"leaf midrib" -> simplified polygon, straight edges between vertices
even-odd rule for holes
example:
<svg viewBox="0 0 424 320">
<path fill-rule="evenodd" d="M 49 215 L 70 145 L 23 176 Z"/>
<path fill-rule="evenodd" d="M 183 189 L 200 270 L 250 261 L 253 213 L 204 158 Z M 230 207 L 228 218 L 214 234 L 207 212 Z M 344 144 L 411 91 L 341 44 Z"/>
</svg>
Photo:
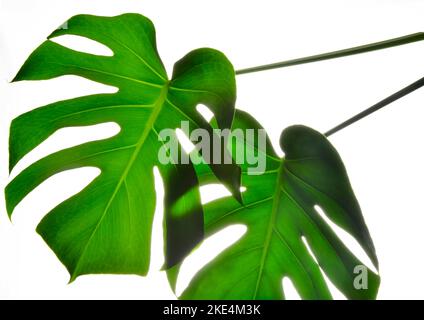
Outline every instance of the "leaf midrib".
<svg viewBox="0 0 424 320">
<path fill-rule="evenodd" d="M 274 197 L 273 202 L 272 209 L 269 221 L 265 240 L 263 248 L 263 251 L 259 267 L 259 270 L 257 279 L 254 293 L 253 294 L 252 300 L 256 299 L 262 277 L 265 265 L 266 259 L 268 255 L 269 250 L 269 246 L 272 238 L 274 227 L 276 217 L 280 203 L 281 188 L 280 187 L 282 180 L 282 172 L 284 163 L 282 160 L 277 173 L 276 189 L 273 196 Z"/>
<path fill-rule="evenodd" d="M 256 299 L 262 277 L 264 271 L 266 259 L 268 255 L 270 242 L 275 231 L 277 236 L 281 236 L 274 227 L 277 214 L 281 199 L 281 194 L 282 192 L 288 196 L 290 200 L 294 202 L 309 219 L 311 218 L 298 203 L 297 201 L 292 198 L 286 190 L 282 186 L 282 172 L 285 168 L 288 172 L 289 171 L 285 165 L 285 160 L 286 159 L 282 160 L 277 172 L 276 187 L 273 197 L 273 204 L 268 226 L 265 242 L 263 248 L 263 252 L 260 263 L 258 276 L 254 293 L 252 299 L 255 300 Z M 300 261 L 297 256 L 287 242 L 285 242 L 287 246 L 302 267 L 305 271 L 308 276 L 310 275 L 306 270 L 303 265 Z M 325 237 L 328 243 L 332 246 L 332 243 Z M 315 289 L 315 285 L 312 280 L 311 283 Z M 338 252 L 335 250 L 336 254 Z M 290 172 L 292 175 L 294 174 Z"/>
<path fill-rule="evenodd" d="M 111 196 L 99 220 L 85 245 L 81 254 L 71 275 L 70 282 L 74 281 L 78 275 L 78 270 L 88 247 L 93 237 L 96 233 L 121 187 L 126 180 L 126 178 L 141 150 L 148 136 L 152 130 L 155 122 L 159 115 L 161 111 L 167 96 L 169 85 L 167 82 L 162 88 L 159 96 L 155 103 L 154 103 L 152 112 L 148 119 L 140 138 L 135 146 L 135 149 Z"/>
</svg>

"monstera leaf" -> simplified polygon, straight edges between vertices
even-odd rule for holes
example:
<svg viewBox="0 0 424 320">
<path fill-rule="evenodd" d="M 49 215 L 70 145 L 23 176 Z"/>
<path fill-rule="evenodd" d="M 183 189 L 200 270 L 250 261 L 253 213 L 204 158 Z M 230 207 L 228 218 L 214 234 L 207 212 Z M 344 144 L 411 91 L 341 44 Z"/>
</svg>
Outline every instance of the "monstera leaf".
<svg viewBox="0 0 424 320">
<path fill-rule="evenodd" d="M 188 121 L 191 129 L 203 128 L 211 132 L 212 128 L 195 109 L 198 104 L 205 104 L 214 112 L 220 128 L 230 128 L 233 119 L 235 98 L 235 80 L 233 67 L 223 54 L 211 49 L 200 49 L 192 51 L 175 64 L 172 78 L 169 79 L 157 52 L 154 26 L 147 18 L 136 14 L 127 14 L 115 17 L 102 17 L 83 15 L 73 17 L 61 28 L 52 33 L 49 39 L 64 35 L 75 35 L 85 37 L 105 45 L 113 51 L 113 56 L 101 56 L 72 50 L 50 40 L 46 41 L 31 54 L 14 80 L 44 80 L 66 75 L 75 75 L 118 88 L 117 93 L 91 95 L 54 103 L 24 114 L 13 121 L 10 131 L 10 170 L 24 156 L 60 128 L 114 122 L 122 129 L 115 137 L 83 144 L 50 155 L 34 163 L 18 175 L 6 188 L 7 208 L 9 215 L 23 198 L 47 178 L 61 171 L 83 167 L 98 167 L 102 173 L 82 191 L 59 205 L 44 217 L 36 229 L 71 273 L 71 281 L 81 274 L 98 273 L 146 274 L 149 264 L 151 230 L 156 198 L 154 184 L 153 167 L 158 166 L 170 194 L 166 197 L 167 211 L 167 267 L 177 263 L 201 238 L 203 230 L 203 219 L 198 205 L 197 180 L 191 165 L 160 164 L 157 154 L 163 143 L 158 137 L 160 130 L 178 128 L 182 120 Z M 211 170 L 236 196 L 239 189 L 239 169 L 235 164 L 223 165 L 211 165 Z M 182 203 L 193 208 L 187 215 L 175 217 L 172 213 L 172 206 L 185 190 L 191 190 L 191 196 L 183 198 Z M 175 191 L 177 183 L 181 188 Z"/>
<path fill-rule="evenodd" d="M 254 143 L 232 139 L 234 152 L 241 152 L 235 146 L 234 140 L 244 145 L 244 154 L 254 153 L 266 159 L 266 171 L 260 175 L 248 175 L 247 165 L 243 165 L 242 184 L 247 189 L 243 194 L 243 206 L 231 197 L 222 198 L 204 205 L 206 237 L 228 226 L 239 224 L 247 225 L 247 231 L 237 242 L 225 250 L 198 272 L 182 295 L 182 299 L 284 299 L 282 280 L 286 276 L 292 281 L 300 296 L 305 299 L 330 299 L 331 295 L 323 276 L 323 271 L 335 286 L 349 299 L 375 299 L 379 284 L 379 276 L 364 266 L 342 242 L 314 207 L 319 206 L 330 220 L 353 236 L 363 248 L 377 268 L 378 263 L 373 244 L 351 187 L 343 164 L 336 150 L 322 134 L 303 126 L 292 126 L 283 131 L 280 142 L 286 157 L 279 159 L 268 140 L 265 146 L 258 145 L 257 138 Z M 238 111 L 232 129 L 260 129 L 259 124 L 244 112 Z M 360 266 L 367 276 L 365 287 L 355 288 L 355 266 Z M 197 166 L 198 175 L 202 185 L 213 181 L 207 167 Z M 174 289 L 179 270 L 178 265 L 167 272 Z"/>
</svg>

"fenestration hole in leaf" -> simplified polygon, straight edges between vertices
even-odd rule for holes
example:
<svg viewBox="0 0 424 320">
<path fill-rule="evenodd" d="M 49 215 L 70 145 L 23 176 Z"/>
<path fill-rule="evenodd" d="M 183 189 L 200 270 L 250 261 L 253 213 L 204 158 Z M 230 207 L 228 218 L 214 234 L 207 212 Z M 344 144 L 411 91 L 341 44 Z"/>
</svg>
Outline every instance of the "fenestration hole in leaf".
<svg viewBox="0 0 424 320">
<path fill-rule="evenodd" d="M 301 300 L 301 298 L 297 290 L 293 284 L 293 283 L 289 277 L 285 276 L 282 280 L 282 287 L 285 297 L 286 300 Z"/>
<path fill-rule="evenodd" d="M 328 277 L 326 273 L 323 271 L 321 267 L 319 267 L 320 270 L 322 274 L 330 292 L 332 296 L 333 300 L 348 300 L 346 296 L 338 289 Z"/>
<path fill-rule="evenodd" d="M 202 268 L 227 248 L 231 246 L 241 238 L 247 232 L 247 226 L 240 224 L 229 226 L 217 232 L 203 241 L 201 245 L 183 261 L 176 286 L 176 295 L 179 296 L 189 284 L 192 279 L 199 271 Z"/>
<path fill-rule="evenodd" d="M 35 230 L 43 217 L 59 204 L 78 193 L 88 186 L 101 173 L 100 169 L 93 167 L 83 167 L 75 169 L 68 170 L 56 174 L 46 180 L 33 190 L 29 194 L 23 201 L 19 203 L 15 209 L 12 219 L 13 223 L 16 227 L 25 229 L 27 232 Z M 60 184 L 60 188 L 56 187 Z M 37 241 L 39 240 L 37 235 Z"/>
<path fill-rule="evenodd" d="M 221 184 L 209 184 L 200 187 L 200 192 L 202 204 L 206 204 L 217 199 L 219 199 L 225 197 L 231 196 L 231 194 L 227 188 L 226 188 Z"/>
<path fill-rule="evenodd" d="M 318 261 L 315 256 L 311 249 L 307 240 L 303 235 L 301 238 L 301 239 L 305 246 L 308 252 L 314 261 L 317 265 L 319 264 Z"/>
<path fill-rule="evenodd" d="M 14 168 L 9 179 L 11 180 L 21 171 L 33 163 L 55 152 L 88 142 L 102 140 L 113 137 L 118 134 L 121 130 L 120 126 L 114 122 L 109 122 L 87 126 L 61 128 L 22 158 Z"/>
<path fill-rule="evenodd" d="M 163 250 L 159 249 L 164 247 L 164 241 L 163 236 L 164 232 L 163 227 L 163 223 L 164 209 L 162 200 L 164 196 L 164 189 L 163 180 L 156 165 L 153 169 L 154 178 L 155 182 L 156 202 L 157 203 L 154 214 L 153 219 L 152 229 L 151 244 L 151 248 L 153 248 L 150 253 L 150 261 L 149 272 L 155 273 L 163 267 L 165 259 L 164 258 Z"/>
<path fill-rule="evenodd" d="M 20 96 L 20 104 L 19 109 L 23 108 L 23 111 L 30 111 L 33 106 L 43 107 L 57 102 L 86 96 L 106 94 L 113 94 L 118 92 L 119 88 L 112 85 L 108 85 L 75 75 L 64 75 L 59 77 L 43 81 L 24 81 L 14 82 L 11 86 L 11 90 L 17 90 L 15 94 Z M 62 89 L 66 87 L 66 91 Z"/>
<path fill-rule="evenodd" d="M 331 228 L 347 248 L 361 261 L 364 265 L 378 275 L 378 272 L 374 266 L 372 262 L 366 253 L 362 248 L 355 238 L 348 233 L 330 220 L 320 206 L 316 205 L 314 207 L 315 210 L 320 216 Z"/>
<path fill-rule="evenodd" d="M 73 35 L 64 35 L 50 39 L 50 41 L 57 43 L 63 46 L 76 51 L 101 56 L 110 56 L 110 57 L 114 55 L 113 51 L 108 47 L 98 42 L 81 36 Z"/>
<path fill-rule="evenodd" d="M 203 104 L 198 104 L 196 107 L 196 109 L 202 116 L 207 122 L 211 122 L 210 121 L 214 116 L 213 112 L 205 105 Z"/>
<path fill-rule="evenodd" d="M 195 148 L 194 144 L 193 144 L 187 136 L 180 128 L 176 129 L 176 134 L 177 138 L 183 149 L 187 154 L 191 153 Z"/>
<path fill-rule="evenodd" d="M 346 296 L 333 284 L 326 274 L 319 265 L 319 264 L 316 258 L 311 249 L 307 240 L 304 236 L 302 236 L 302 240 L 308 252 L 311 256 L 318 266 L 323 277 L 334 300 L 347 300 Z"/>
<path fill-rule="evenodd" d="M 231 196 L 231 195 L 230 191 L 221 184 L 207 184 L 209 185 L 204 185 L 200 187 L 200 192 L 202 204 L 206 204 L 217 199 L 223 198 L 226 197 Z M 240 192 L 244 193 L 247 189 L 243 186 L 241 187 L 240 188 Z"/>
</svg>

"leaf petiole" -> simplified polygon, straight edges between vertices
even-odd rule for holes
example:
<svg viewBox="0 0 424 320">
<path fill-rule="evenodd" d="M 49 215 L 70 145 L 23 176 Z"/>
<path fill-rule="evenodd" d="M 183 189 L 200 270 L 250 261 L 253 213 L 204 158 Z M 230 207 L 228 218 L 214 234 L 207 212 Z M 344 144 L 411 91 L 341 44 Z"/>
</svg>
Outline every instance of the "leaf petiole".
<svg viewBox="0 0 424 320">
<path fill-rule="evenodd" d="M 419 32 L 413 34 L 378 42 L 359 46 L 316 55 L 288 60 L 280 62 L 237 70 L 235 75 L 239 75 L 281 68 L 309 63 L 339 58 L 364 53 L 375 51 L 408 44 L 424 40 L 424 32 Z M 327 137 L 335 133 L 356 122 L 382 108 L 395 101 L 424 86 L 424 77 L 404 88 L 356 115 L 333 128 L 325 133 Z"/>
<path fill-rule="evenodd" d="M 375 51 L 417 42 L 424 40 L 424 32 L 420 32 L 412 34 L 379 42 L 373 43 L 326 53 L 299 58 L 258 66 L 237 70 L 235 75 L 239 75 L 257 72 L 303 64 L 327 60 L 349 56 L 364 53 Z"/>
<path fill-rule="evenodd" d="M 424 77 L 411 84 L 397 92 L 384 99 L 370 107 L 354 116 L 338 125 L 326 132 L 325 135 L 327 137 L 343 129 L 356 122 L 377 111 L 395 101 L 407 95 L 424 86 Z"/>
</svg>

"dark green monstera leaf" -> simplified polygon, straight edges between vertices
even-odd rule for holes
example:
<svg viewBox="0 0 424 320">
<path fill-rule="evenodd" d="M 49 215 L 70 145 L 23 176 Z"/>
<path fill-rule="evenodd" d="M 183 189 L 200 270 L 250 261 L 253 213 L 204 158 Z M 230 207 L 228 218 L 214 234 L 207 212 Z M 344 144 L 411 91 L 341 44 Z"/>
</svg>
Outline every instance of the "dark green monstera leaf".
<svg viewBox="0 0 424 320">
<path fill-rule="evenodd" d="M 353 236 L 363 248 L 377 268 L 378 262 L 372 241 L 351 187 L 343 164 L 336 150 L 323 135 L 305 126 L 291 126 L 282 133 L 280 143 L 285 155 L 284 159 L 279 159 L 268 140 L 265 146 L 258 145 L 258 139 L 253 143 L 233 139 L 233 150 L 237 152 L 234 141 L 243 144 L 245 154 L 253 153 L 266 157 L 266 171 L 260 175 L 248 175 L 246 164 L 242 168 L 242 185 L 247 188 L 243 195 L 243 206 L 232 197 L 221 198 L 204 205 L 205 234 L 209 236 L 230 225 L 242 224 L 247 227 L 246 233 L 234 244 L 225 250 L 198 272 L 182 295 L 182 299 L 285 299 L 281 281 L 286 276 L 292 281 L 300 296 L 305 299 L 328 299 L 332 297 L 323 276 L 322 270 L 331 281 L 348 299 L 375 299 L 379 284 L 379 277 L 359 261 L 343 243 L 314 207 L 319 206 L 330 220 Z M 233 129 L 257 129 L 261 126 L 246 113 L 237 111 Z M 365 287 L 355 288 L 355 266 L 361 266 L 367 275 Z M 207 184 L 214 180 L 207 167 L 197 166 L 200 184 Z M 167 272 L 174 289 L 179 269 L 178 265 Z M 309 252 L 308 245 L 313 254 Z"/>
<path fill-rule="evenodd" d="M 37 230 L 67 268 L 73 281 L 78 275 L 94 273 L 146 274 L 149 264 L 151 230 L 156 198 L 154 184 L 153 167 L 158 166 L 166 185 L 167 223 L 166 227 L 167 267 L 177 263 L 202 238 L 203 222 L 199 202 L 196 177 L 190 164 L 179 166 L 161 164 L 158 160 L 158 152 L 163 143 L 157 137 L 161 129 L 179 127 L 182 120 L 189 121 L 191 129 L 203 128 L 211 132 L 211 127 L 195 109 L 198 104 L 206 104 L 218 119 L 219 127 L 230 128 L 233 118 L 236 93 L 233 67 L 222 53 L 211 49 L 200 49 L 192 51 L 175 64 L 172 78 L 169 79 L 157 52 L 154 25 L 146 18 L 135 13 L 112 17 L 102 17 L 83 15 L 73 17 L 61 28 L 52 33 L 49 39 L 64 35 L 78 35 L 98 42 L 113 50 L 113 56 L 101 56 L 72 50 L 50 40 L 46 41 L 32 53 L 13 81 L 50 79 L 65 75 L 75 75 L 118 88 L 118 93 L 91 95 L 54 103 L 24 114 L 13 121 L 10 131 L 10 170 L 24 156 L 60 128 L 114 122 L 122 129 L 115 137 L 83 144 L 50 155 L 34 163 L 18 175 L 6 188 L 7 209 L 10 216 L 22 199 L 47 178 L 61 171 L 83 167 L 98 167 L 102 173 L 82 191 L 53 209 L 40 223 Z M 239 189 L 239 167 L 231 165 L 212 165 L 211 170 L 236 196 Z M 190 196 L 184 196 L 183 201 L 191 210 L 176 219 L 172 212 L 173 203 L 187 190 L 192 190 Z M 184 235 L 184 241 L 175 241 Z M 185 230 L 179 227 L 183 222 Z"/>
</svg>

